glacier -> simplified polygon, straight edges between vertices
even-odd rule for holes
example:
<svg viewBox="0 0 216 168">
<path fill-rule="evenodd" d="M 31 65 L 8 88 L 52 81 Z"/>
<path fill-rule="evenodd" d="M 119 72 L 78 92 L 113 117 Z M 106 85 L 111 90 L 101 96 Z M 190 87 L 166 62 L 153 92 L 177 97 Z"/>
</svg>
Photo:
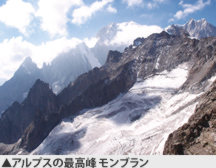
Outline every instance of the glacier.
<svg viewBox="0 0 216 168">
<path fill-rule="evenodd" d="M 187 79 L 189 70 L 189 65 L 185 63 L 170 71 L 166 70 L 157 74 L 148 77 L 144 79 L 139 79 L 127 93 L 121 94 L 115 99 L 103 106 L 91 109 L 85 109 L 79 112 L 79 115 L 70 117 L 65 119 L 51 131 L 49 135 L 31 154 L 49 154 L 47 155 L 58 154 L 70 155 L 74 154 L 78 155 L 82 154 L 89 155 L 111 155 L 115 154 L 128 155 L 159 155 L 163 154 L 164 145 L 168 135 L 188 121 L 189 118 L 193 113 L 198 102 L 198 98 L 205 92 L 201 92 L 197 94 L 182 90 L 181 87 Z M 209 87 L 214 80 L 209 78 L 207 87 Z"/>
</svg>

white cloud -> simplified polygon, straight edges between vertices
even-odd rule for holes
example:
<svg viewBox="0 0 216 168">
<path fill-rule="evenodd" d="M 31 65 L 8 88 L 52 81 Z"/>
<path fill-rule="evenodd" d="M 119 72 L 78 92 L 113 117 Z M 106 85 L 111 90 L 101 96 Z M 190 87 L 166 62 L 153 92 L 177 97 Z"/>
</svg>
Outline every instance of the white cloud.
<svg viewBox="0 0 216 168">
<path fill-rule="evenodd" d="M 143 1 L 141 0 L 124 0 L 121 2 L 129 4 L 128 5 L 128 7 L 138 6 L 143 4 Z"/>
<path fill-rule="evenodd" d="M 31 56 L 33 61 L 40 67 L 42 66 L 43 62 L 49 63 L 58 55 L 63 52 L 66 52 L 73 48 L 78 44 L 82 42 L 84 42 L 83 41 L 76 38 L 67 39 L 66 37 L 61 37 L 61 38 L 51 41 L 49 41 L 38 46 L 34 46 L 33 51 Z"/>
<path fill-rule="evenodd" d="M 60 38 L 56 40 L 47 42 L 37 46 L 23 40 L 23 37 L 19 36 L 19 37 L 9 39 L 5 39 L 1 44 L 0 42 L 0 78 L 4 78 L 8 79 L 12 77 L 14 73 L 18 68 L 25 58 L 25 57 L 30 56 L 35 63 L 40 67 L 42 67 L 43 63 L 44 62 L 49 63 L 58 55 L 63 52 L 66 52 L 73 48 L 78 44 L 82 42 L 81 40 L 74 38 L 70 39 L 66 39 L 65 37 Z"/>
<path fill-rule="evenodd" d="M 182 1 L 180 1 L 179 5 L 183 7 L 181 8 L 184 8 L 184 10 L 180 10 L 177 12 L 176 13 L 174 16 L 174 18 L 178 20 L 184 18 L 190 14 L 200 10 L 204 8 L 206 5 L 210 5 L 211 1 L 212 0 L 208 0 L 204 2 L 202 1 L 204 0 L 199 0 L 194 4 L 184 4 L 184 2 Z"/>
<path fill-rule="evenodd" d="M 57 35 L 62 36 L 66 36 L 67 34 L 67 23 L 69 20 L 67 16 L 67 13 L 71 7 L 75 6 L 79 6 L 83 4 L 83 1 L 81 0 L 39 0 L 38 4 L 39 8 L 37 11 L 35 15 L 39 17 L 41 17 L 41 29 L 45 31 L 48 31 L 51 37 L 53 37 Z"/>
<path fill-rule="evenodd" d="M 107 10 L 111 13 L 117 13 L 117 10 L 110 5 L 108 5 Z"/>
<path fill-rule="evenodd" d="M 147 37 L 153 33 L 159 33 L 164 30 L 161 27 L 153 25 L 152 26 L 142 25 L 138 24 L 134 22 L 126 22 L 118 24 L 117 25 L 119 30 L 114 38 L 110 41 L 108 41 L 104 42 L 108 45 L 113 45 L 117 46 L 124 45 L 129 45 L 133 43 L 134 39 L 138 38 L 139 37 Z"/>
<path fill-rule="evenodd" d="M 0 78 L 6 78 L 11 77 L 15 70 L 19 67 L 20 63 L 24 58 L 24 56 L 27 56 L 32 54 L 32 52 L 31 48 L 34 46 L 29 43 L 22 40 L 24 39 L 20 36 L 19 37 L 10 39 L 6 39 L 1 43 L 0 44 Z"/>
<path fill-rule="evenodd" d="M 157 7 L 157 3 L 148 3 L 147 6 L 150 10 L 151 9 Z"/>
<path fill-rule="evenodd" d="M 114 1 L 112 0 L 103 0 L 101 1 L 96 1 L 92 4 L 89 6 L 84 5 L 79 8 L 74 10 L 72 14 L 73 20 L 72 18 L 72 23 L 79 25 L 83 24 L 84 23 L 89 19 L 91 18 L 93 14 L 94 14 L 98 11 L 103 9 L 106 5 L 111 3 L 112 2 Z M 113 7 L 112 11 L 107 10 L 110 12 L 113 12 L 114 8 Z"/>
<path fill-rule="evenodd" d="M 170 22 L 176 21 L 172 18 L 167 21 Z"/>
<path fill-rule="evenodd" d="M 92 39 L 85 38 L 84 41 L 89 48 L 93 48 L 97 42 L 98 40 L 98 38 L 94 37 L 90 38 Z"/>
<path fill-rule="evenodd" d="M 0 21 L 4 23 L 4 24 L 8 26 L 17 28 L 20 32 L 26 36 L 28 36 L 30 32 L 27 29 L 27 28 L 30 24 L 33 18 L 33 14 L 35 13 L 35 10 L 31 4 L 27 2 L 23 2 L 22 0 L 8 0 L 5 5 L 1 6 L 0 9 Z"/>
</svg>

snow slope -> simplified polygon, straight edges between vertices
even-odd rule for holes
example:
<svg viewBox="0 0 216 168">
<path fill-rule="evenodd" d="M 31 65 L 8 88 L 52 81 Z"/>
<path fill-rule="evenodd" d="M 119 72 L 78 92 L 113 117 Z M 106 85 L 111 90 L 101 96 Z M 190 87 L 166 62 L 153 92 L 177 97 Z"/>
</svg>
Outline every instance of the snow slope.
<svg viewBox="0 0 216 168">
<path fill-rule="evenodd" d="M 182 64 L 170 72 L 164 71 L 154 76 L 149 77 L 143 81 L 139 81 L 130 89 L 128 93 L 119 95 L 116 99 L 101 107 L 90 109 L 86 109 L 81 111 L 79 116 L 66 119 L 53 129 L 52 131 L 39 147 L 34 150 L 31 154 L 83 154 L 87 155 L 96 154 L 140 154 L 144 155 L 155 154 L 162 154 L 165 142 L 169 134 L 185 123 L 194 111 L 197 102 L 197 98 L 203 94 L 192 94 L 188 92 L 178 91 L 179 87 L 186 81 L 188 73 L 188 68 L 187 64 Z"/>
<path fill-rule="evenodd" d="M 197 20 L 197 21 L 191 18 L 187 23 L 183 25 L 179 25 L 175 24 L 176 25 L 171 25 L 164 29 L 167 33 L 172 34 L 173 34 L 173 32 L 175 32 L 179 30 L 182 29 L 186 30 L 190 35 L 191 38 L 201 39 L 203 37 L 207 37 L 216 36 L 216 27 L 213 25 L 207 22 L 204 18 L 200 20 Z M 174 33 L 174 35 L 179 35 L 177 34 L 176 34 Z"/>
</svg>

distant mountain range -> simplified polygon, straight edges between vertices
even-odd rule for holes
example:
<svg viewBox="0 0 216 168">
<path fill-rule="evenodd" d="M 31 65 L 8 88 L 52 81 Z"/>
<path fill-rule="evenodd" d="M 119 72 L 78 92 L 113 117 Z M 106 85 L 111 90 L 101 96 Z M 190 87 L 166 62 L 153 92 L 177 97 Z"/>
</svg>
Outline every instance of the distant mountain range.
<svg viewBox="0 0 216 168">
<path fill-rule="evenodd" d="M 169 33 L 170 34 L 176 35 L 180 35 L 184 32 L 185 33 L 189 33 L 190 37 L 196 38 L 197 39 L 201 39 L 203 37 L 207 37 L 216 36 L 216 27 L 213 25 L 209 23 L 204 19 L 199 20 L 197 21 L 193 19 L 190 19 L 186 24 L 182 25 L 171 25 L 166 28 L 165 27 L 165 31 Z"/>
<path fill-rule="evenodd" d="M 83 43 L 78 44 L 75 48 L 66 53 L 63 53 L 57 57 L 52 61 L 50 65 L 43 64 L 42 69 L 37 68 L 36 64 L 33 63 L 30 58 L 26 59 L 14 75 L 10 80 L 4 83 L 4 85 L 0 86 L 0 113 L 4 111 L 8 107 L 15 101 L 22 102 L 36 79 L 40 79 L 48 83 L 56 95 L 65 87 L 71 82 L 72 82 L 80 75 L 87 72 L 95 67 L 99 67 L 105 63 L 109 50 L 117 50 L 121 52 L 129 45 L 128 42 L 116 44 L 112 41 L 116 38 L 117 33 L 122 31 L 122 27 L 138 24 L 134 22 L 125 22 L 123 23 L 111 23 L 100 30 L 96 36 L 98 40 L 95 46 L 90 49 Z M 205 37 L 216 36 L 216 27 L 209 23 L 204 19 L 198 21 L 191 19 L 184 25 L 174 25 L 168 26 L 165 30 L 167 33 L 175 35 L 180 35 L 188 32 L 191 37 L 198 38 Z"/>
<path fill-rule="evenodd" d="M 31 152 L 35 154 L 89 154 L 93 151 L 98 154 L 162 154 L 164 145 L 168 147 L 163 154 L 187 152 L 188 146 L 187 137 L 174 151 L 176 137 L 170 136 L 166 143 L 168 135 L 184 124 L 194 111 L 201 109 L 200 113 L 203 114 L 206 96 L 214 87 L 209 87 L 214 83 L 216 71 L 215 64 L 216 38 L 214 33 L 215 27 L 203 19 L 198 22 L 192 19 L 182 26 L 172 24 L 159 34 L 153 34 L 146 38 L 137 37 L 132 44 L 122 49 L 126 43 L 119 45 L 114 49 L 123 50 L 122 52 L 109 50 L 114 46 L 112 42 L 122 25 L 112 23 L 100 30 L 97 36 L 98 40 L 94 48 L 90 49 L 83 43 L 78 44 L 76 48 L 55 58 L 50 65 L 44 64 L 40 70 L 28 56 L 11 79 L 4 83 L 0 88 L 0 110 L 3 112 L 0 119 L 0 143 L 0 154 L 27 154 Z M 198 132 L 195 136 L 188 134 L 189 138 L 193 137 L 194 143 L 204 129 L 212 124 L 203 122 L 212 119 L 203 117 Z M 196 106 L 201 99 L 203 106 Z M 195 132 L 194 126 L 190 125 L 191 129 Z M 215 101 L 213 97 L 209 102 Z M 213 110 L 213 105 L 208 108 Z M 188 129 L 182 128 L 187 133 Z M 209 111 L 209 117 L 213 116 Z M 175 136 L 183 136 L 176 133 Z M 136 24 L 131 22 L 127 24 Z"/>
<path fill-rule="evenodd" d="M 122 31 L 122 27 L 133 26 L 139 25 L 134 22 L 125 22 L 123 23 L 111 23 L 100 30 L 96 36 L 98 40 L 94 48 L 88 48 L 85 43 L 80 43 L 74 48 L 67 52 L 63 53 L 55 58 L 50 65 L 44 64 L 41 69 L 37 68 L 36 64 L 28 57 L 26 59 L 11 79 L 4 83 L 0 88 L 0 114 L 7 108 L 15 101 L 22 102 L 27 95 L 34 82 L 38 79 L 40 79 L 48 83 L 52 89 L 55 94 L 57 94 L 65 87 L 71 82 L 72 82 L 80 75 L 87 72 L 95 67 L 99 67 L 105 63 L 109 50 L 117 50 L 122 52 L 129 44 L 128 41 L 122 42 L 118 44 L 112 42 L 116 37 L 117 33 Z M 23 67 L 24 64 L 26 68 Z"/>
</svg>

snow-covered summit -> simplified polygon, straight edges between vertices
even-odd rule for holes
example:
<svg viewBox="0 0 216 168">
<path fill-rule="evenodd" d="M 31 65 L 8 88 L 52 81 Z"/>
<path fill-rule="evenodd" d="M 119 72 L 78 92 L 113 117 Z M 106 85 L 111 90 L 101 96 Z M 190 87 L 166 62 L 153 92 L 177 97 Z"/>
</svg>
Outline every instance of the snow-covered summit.
<svg viewBox="0 0 216 168">
<path fill-rule="evenodd" d="M 201 39 L 203 37 L 207 37 L 216 36 L 216 27 L 213 25 L 207 22 L 205 18 L 203 18 L 200 20 L 196 20 L 192 18 L 185 24 L 183 25 L 171 25 L 166 28 L 165 27 L 165 31 L 169 33 L 170 34 L 179 35 L 179 34 L 175 32 L 179 32 L 180 30 L 184 30 L 188 32 L 190 36 L 194 38 Z"/>
<path fill-rule="evenodd" d="M 118 25 L 115 23 L 113 22 L 111 23 L 106 26 L 105 26 L 100 30 L 99 31 L 96 36 L 96 38 L 99 38 L 98 43 L 104 43 L 104 41 L 108 40 L 112 40 L 115 36 L 117 33 L 118 29 Z"/>
<path fill-rule="evenodd" d="M 98 40 L 96 44 L 92 50 L 95 55 L 95 56 L 99 61 L 102 64 L 104 64 L 106 60 L 108 51 L 111 50 L 116 50 L 122 52 L 123 52 L 125 48 L 132 44 L 133 44 L 134 40 L 135 39 L 144 37 L 145 38 L 152 34 L 153 33 L 158 33 L 162 32 L 162 30 L 159 26 L 151 25 L 153 26 L 141 25 L 132 21 L 128 21 L 130 22 L 115 23 L 111 23 L 101 29 L 96 36 Z"/>
</svg>

